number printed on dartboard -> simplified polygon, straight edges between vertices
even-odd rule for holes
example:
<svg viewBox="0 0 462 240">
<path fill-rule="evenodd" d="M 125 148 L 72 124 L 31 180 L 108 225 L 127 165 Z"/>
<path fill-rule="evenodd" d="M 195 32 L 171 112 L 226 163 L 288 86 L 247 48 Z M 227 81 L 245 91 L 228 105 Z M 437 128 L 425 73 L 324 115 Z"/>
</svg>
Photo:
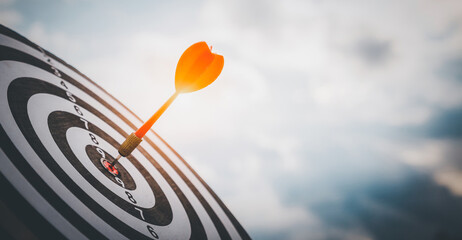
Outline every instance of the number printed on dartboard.
<svg viewBox="0 0 462 240">
<path fill-rule="evenodd" d="M 99 142 L 96 135 L 89 131 L 88 136 L 95 146 L 95 150 L 100 154 L 99 162 L 103 168 L 102 173 L 105 170 L 112 174 L 113 180 L 118 183 L 121 187 L 125 189 L 125 184 L 123 180 L 123 176 L 129 176 L 128 172 L 124 169 L 122 172 L 126 174 L 119 174 L 119 171 L 116 166 L 112 166 L 111 163 L 115 160 L 104 150 L 98 146 Z M 67 85 L 64 81 L 61 81 L 60 84 L 66 92 L 66 95 L 68 99 L 73 105 L 75 112 L 79 119 L 83 124 L 83 126 L 86 130 L 90 131 L 90 123 L 84 118 L 84 114 L 81 109 L 76 103 L 77 101 L 73 94 L 68 91 L 69 89 Z M 144 213 L 142 208 L 137 207 L 137 201 L 130 191 L 124 190 L 127 199 L 133 204 L 133 209 L 138 211 L 137 217 L 144 221 L 145 221 Z M 148 224 L 146 227 L 148 233 L 155 239 L 159 239 L 159 235 L 155 232 L 154 227 Z M 96 162 L 97 158 L 93 160 Z M 111 157 L 113 159 L 107 159 Z"/>
<path fill-rule="evenodd" d="M 128 135 L 141 125 L 142 121 L 100 87 L 68 64 L 14 32 L 0 25 L 0 165 L 0 217 L 8 216 L 9 221 L 0 221 L 0 230 L 14 238 L 21 238 L 24 234 L 32 238 L 51 239 L 249 239 L 248 235 L 236 219 L 212 190 L 182 158 L 154 132 L 148 132 L 141 143 L 131 155 L 113 164 L 120 145 Z"/>
</svg>

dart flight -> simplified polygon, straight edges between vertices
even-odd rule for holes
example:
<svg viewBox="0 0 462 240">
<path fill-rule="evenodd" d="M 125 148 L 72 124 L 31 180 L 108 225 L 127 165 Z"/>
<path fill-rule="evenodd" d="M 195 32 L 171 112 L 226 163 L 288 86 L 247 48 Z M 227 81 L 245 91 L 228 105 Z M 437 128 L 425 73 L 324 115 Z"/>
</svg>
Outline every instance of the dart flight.
<svg viewBox="0 0 462 240">
<path fill-rule="evenodd" d="M 130 135 L 122 144 L 118 150 L 119 155 L 113 163 L 114 165 L 121 156 L 126 157 L 138 146 L 144 136 L 175 99 L 179 94 L 193 92 L 204 88 L 214 82 L 220 74 L 223 68 L 224 62 L 223 56 L 211 52 L 211 50 L 205 42 L 198 42 L 189 47 L 181 56 L 178 62 L 175 74 L 175 93 L 160 107 L 158 111 L 135 132 Z"/>
</svg>

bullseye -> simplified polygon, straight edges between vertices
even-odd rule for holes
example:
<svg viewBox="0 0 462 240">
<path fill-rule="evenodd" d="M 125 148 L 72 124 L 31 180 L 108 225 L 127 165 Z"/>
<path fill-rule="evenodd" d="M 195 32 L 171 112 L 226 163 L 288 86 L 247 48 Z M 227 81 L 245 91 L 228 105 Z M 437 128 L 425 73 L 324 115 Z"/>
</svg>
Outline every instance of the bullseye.
<svg viewBox="0 0 462 240">
<path fill-rule="evenodd" d="M 103 158 L 101 158 L 100 161 L 103 167 L 110 173 L 114 176 L 118 177 L 119 176 L 119 172 L 116 168 L 116 166 L 114 166 L 107 160 Z"/>
</svg>

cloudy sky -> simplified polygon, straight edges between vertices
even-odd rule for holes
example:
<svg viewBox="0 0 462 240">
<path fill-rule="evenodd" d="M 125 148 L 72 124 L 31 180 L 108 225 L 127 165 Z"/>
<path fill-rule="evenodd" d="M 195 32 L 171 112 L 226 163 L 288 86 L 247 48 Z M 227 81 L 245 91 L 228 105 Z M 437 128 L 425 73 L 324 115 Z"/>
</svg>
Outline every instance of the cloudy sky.
<svg viewBox="0 0 462 240">
<path fill-rule="evenodd" d="M 40 1 L 0 0 L 0 22 L 25 36 L 66 61 L 94 80 L 145 120 L 174 92 L 174 74 L 177 61 L 183 51 L 193 43 L 203 40 L 213 46 L 214 51 L 224 56 L 225 64 L 222 74 L 211 86 L 198 92 L 180 96 L 155 126 L 155 130 L 183 155 L 224 201 L 254 239 L 462 239 L 462 71 L 462 1 L 419 1 L 388 0 L 380 1 L 339 1 L 331 0 L 293 1 L 206 0 L 200 1 L 129 1 L 50 0 Z"/>
</svg>

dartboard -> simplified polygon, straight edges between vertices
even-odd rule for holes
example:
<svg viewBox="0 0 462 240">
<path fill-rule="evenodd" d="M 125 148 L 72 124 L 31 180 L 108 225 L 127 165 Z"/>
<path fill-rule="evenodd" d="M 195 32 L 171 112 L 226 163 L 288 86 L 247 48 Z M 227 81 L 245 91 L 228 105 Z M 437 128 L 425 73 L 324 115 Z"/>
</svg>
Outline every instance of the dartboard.
<svg viewBox="0 0 462 240">
<path fill-rule="evenodd" d="M 219 198 L 178 153 L 173 150 L 158 134 L 151 130 L 145 137 L 143 141 L 132 154 L 116 163 L 114 171 L 107 171 L 105 163 L 113 161 L 120 144 L 143 122 L 133 113 L 91 80 L 62 60 L 11 30 L 0 25 L 0 225 L 0 233 L 4 238 L 80 239 L 248 239 L 249 235 Z"/>
</svg>

